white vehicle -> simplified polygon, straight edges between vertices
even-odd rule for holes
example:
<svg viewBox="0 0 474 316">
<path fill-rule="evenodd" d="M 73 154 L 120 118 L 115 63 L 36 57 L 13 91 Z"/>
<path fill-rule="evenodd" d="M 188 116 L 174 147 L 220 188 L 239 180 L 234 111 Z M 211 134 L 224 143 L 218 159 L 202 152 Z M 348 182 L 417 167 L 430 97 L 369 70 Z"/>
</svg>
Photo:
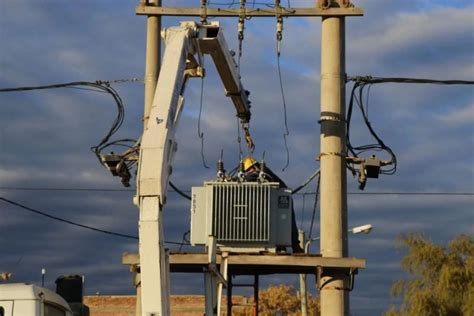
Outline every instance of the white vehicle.
<svg viewBox="0 0 474 316">
<path fill-rule="evenodd" d="M 12 283 L 10 284 L 0 284 L 0 316 L 73 316 L 71 309 L 66 301 L 59 295 L 49 289 L 26 283 Z"/>
</svg>

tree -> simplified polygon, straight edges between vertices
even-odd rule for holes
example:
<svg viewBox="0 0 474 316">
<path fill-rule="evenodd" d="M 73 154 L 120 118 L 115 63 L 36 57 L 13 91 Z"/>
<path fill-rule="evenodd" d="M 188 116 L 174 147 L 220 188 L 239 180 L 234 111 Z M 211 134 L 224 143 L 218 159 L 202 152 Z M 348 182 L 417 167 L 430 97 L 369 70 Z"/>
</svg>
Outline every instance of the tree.
<svg viewBox="0 0 474 316">
<path fill-rule="evenodd" d="M 300 299 L 293 287 L 281 284 L 279 285 L 270 285 L 267 289 L 259 291 L 259 315 L 267 316 L 280 315 L 279 314 L 287 316 L 297 316 L 301 315 L 301 308 Z M 308 315 L 315 316 L 320 315 L 319 306 L 319 298 L 314 298 L 309 294 L 308 301 Z M 253 315 L 252 308 L 248 307 L 241 315 Z M 251 299 L 249 303 L 253 303 L 253 299 Z M 239 315 L 236 312 L 235 315 Z"/>
<path fill-rule="evenodd" d="M 414 233 L 399 237 L 399 243 L 403 248 L 407 248 L 408 252 L 401 262 L 401 267 L 411 275 L 410 279 L 397 281 L 392 287 L 392 296 L 402 298 L 402 303 L 398 310 L 393 306 L 386 312 L 386 316 L 410 315 L 425 315 L 470 316 L 474 315 L 474 241 L 470 235 L 460 235 L 451 241 L 447 247 L 440 246 L 424 238 L 422 234 Z"/>
</svg>

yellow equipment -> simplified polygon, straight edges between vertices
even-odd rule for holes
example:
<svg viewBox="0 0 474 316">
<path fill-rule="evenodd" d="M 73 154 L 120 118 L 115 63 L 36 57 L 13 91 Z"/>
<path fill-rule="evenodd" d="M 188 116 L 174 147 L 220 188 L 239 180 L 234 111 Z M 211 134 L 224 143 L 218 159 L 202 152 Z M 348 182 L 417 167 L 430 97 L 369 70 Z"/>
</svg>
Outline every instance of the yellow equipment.
<svg viewBox="0 0 474 316">
<path fill-rule="evenodd" d="M 258 162 L 253 158 L 249 156 L 250 157 L 246 157 L 243 162 L 244 162 L 244 170 L 247 171 Z"/>
</svg>

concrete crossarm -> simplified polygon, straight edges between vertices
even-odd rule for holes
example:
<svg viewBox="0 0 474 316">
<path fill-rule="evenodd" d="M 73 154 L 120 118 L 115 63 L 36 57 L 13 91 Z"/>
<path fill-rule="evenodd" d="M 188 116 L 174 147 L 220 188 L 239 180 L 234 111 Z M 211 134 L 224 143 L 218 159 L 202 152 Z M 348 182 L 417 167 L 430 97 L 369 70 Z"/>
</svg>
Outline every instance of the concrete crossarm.
<svg viewBox="0 0 474 316">
<path fill-rule="evenodd" d="M 284 255 L 264 254 L 260 255 L 248 254 L 230 254 L 228 260 L 229 266 L 274 266 L 297 267 L 303 269 L 311 267 L 316 267 L 350 269 L 363 269 L 366 265 L 366 260 L 357 258 L 338 258 L 322 257 L 318 255 Z M 170 265 L 207 265 L 207 253 L 185 253 L 181 254 L 175 253 L 170 253 Z M 140 259 L 137 253 L 124 253 L 122 259 L 123 264 L 132 265 L 139 264 Z M 220 264 L 221 258 L 217 255 L 217 264 Z"/>
<path fill-rule="evenodd" d="M 221 9 L 223 8 L 206 8 L 205 13 L 201 8 L 183 7 L 163 7 L 141 4 L 136 7 L 136 14 L 139 15 L 176 16 L 203 16 L 203 12 L 207 17 L 238 17 L 241 15 L 248 17 L 266 17 L 273 18 L 276 16 L 293 17 L 312 17 L 319 16 L 323 17 L 328 16 L 362 16 L 364 12 L 361 8 L 354 7 L 340 8 L 295 8 L 251 8 L 249 7 L 244 9 L 243 11 L 239 8 L 235 9 L 231 8 Z"/>
</svg>

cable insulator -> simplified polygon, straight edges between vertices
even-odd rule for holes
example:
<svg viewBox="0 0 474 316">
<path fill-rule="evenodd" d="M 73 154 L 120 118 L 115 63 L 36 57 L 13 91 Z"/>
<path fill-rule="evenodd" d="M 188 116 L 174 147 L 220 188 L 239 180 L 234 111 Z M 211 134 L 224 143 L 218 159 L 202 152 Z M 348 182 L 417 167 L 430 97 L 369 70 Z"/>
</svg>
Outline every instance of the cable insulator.
<svg viewBox="0 0 474 316">
<path fill-rule="evenodd" d="M 242 172 L 242 174 L 245 170 L 245 166 L 243 160 L 241 160 L 239 164 L 239 172 Z"/>
<path fill-rule="evenodd" d="M 243 40 L 244 38 L 244 28 L 245 30 L 244 23 L 244 18 L 240 17 L 242 18 L 239 18 L 238 29 L 238 38 L 239 40 Z"/>
<path fill-rule="evenodd" d="M 217 176 L 220 178 L 224 178 L 225 174 L 224 164 L 223 160 L 219 159 L 221 160 L 218 160 L 217 165 Z"/>
<path fill-rule="evenodd" d="M 281 45 L 283 30 L 283 19 L 282 17 L 278 17 L 277 20 L 276 36 L 277 44 L 277 51 L 279 57 L 281 50 Z"/>
</svg>

